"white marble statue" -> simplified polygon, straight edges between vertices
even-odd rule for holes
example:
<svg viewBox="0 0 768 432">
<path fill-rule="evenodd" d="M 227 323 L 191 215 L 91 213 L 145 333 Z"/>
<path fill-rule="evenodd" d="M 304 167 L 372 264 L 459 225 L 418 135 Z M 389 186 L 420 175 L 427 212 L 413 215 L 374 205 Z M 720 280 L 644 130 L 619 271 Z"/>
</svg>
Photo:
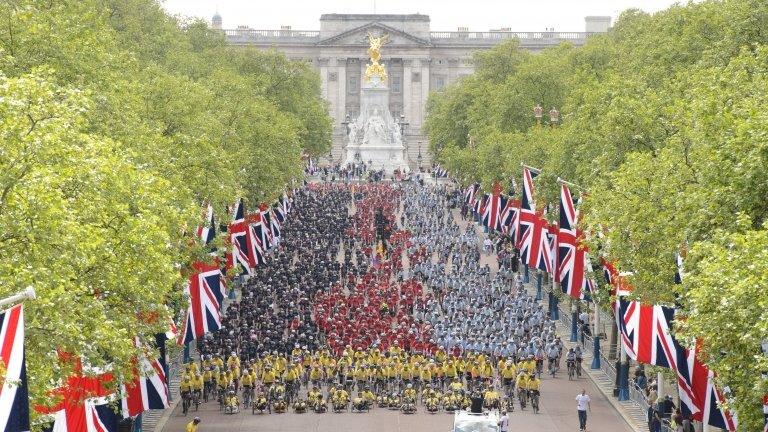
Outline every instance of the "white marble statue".
<svg viewBox="0 0 768 432">
<path fill-rule="evenodd" d="M 368 118 L 368 120 L 365 126 L 365 132 L 363 140 L 363 145 L 384 145 L 388 143 L 388 138 L 387 127 L 384 121 L 380 115 L 377 108 L 374 109 L 372 116 Z"/>
<path fill-rule="evenodd" d="M 348 125 L 349 129 L 348 136 L 348 142 L 353 144 L 357 142 L 359 130 L 359 127 L 355 121 L 351 121 Z"/>
</svg>

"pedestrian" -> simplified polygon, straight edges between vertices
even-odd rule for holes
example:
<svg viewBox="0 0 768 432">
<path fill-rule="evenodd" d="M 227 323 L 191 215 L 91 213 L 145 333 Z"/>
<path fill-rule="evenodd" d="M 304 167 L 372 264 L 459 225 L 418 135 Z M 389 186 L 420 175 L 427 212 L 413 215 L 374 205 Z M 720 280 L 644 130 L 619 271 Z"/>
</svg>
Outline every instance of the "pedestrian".
<svg viewBox="0 0 768 432">
<path fill-rule="evenodd" d="M 506 411 L 503 411 L 500 419 L 498 423 L 498 424 L 500 428 L 500 432 L 508 432 L 509 430 L 509 418 Z"/>
<path fill-rule="evenodd" d="M 590 398 L 586 393 L 585 389 L 581 389 L 583 391 L 574 398 L 577 402 L 577 410 L 579 421 L 580 428 L 580 432 L 586 431 L 587 415 L 587 410 L 591 411 Z"/>
</svg>

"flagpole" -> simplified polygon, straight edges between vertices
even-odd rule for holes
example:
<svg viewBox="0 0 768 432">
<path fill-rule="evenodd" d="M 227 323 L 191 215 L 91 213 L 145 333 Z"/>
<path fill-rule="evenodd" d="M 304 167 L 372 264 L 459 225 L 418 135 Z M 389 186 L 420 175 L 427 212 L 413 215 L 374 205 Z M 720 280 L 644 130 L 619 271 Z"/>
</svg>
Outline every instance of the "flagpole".
<svg viewBox="0 0 768 432">
<path fill-rule="evenodd" d="M 591 369 L 596 370 L 601 368 L 600 347 L 599 320 L 599 307 L 596 299 L 593 298 L 594 308 L 594 319 L 593 342 L 594 342 L 593 349 L 593 360 L 591 365 Z"/>
<path fill-rule="evenodd" d="M 618 401 L 625 401 L 629 400 L 628 375 L 629 371 L 629 367 L 626 349 L 623 345 L 623 343 L 619 342 L 621 347 L 620 356 L 620 367 L 617 371 L 617 375 L 619 379 Z"/>
<path fill-rule="evenodd" d="M 541 170 L 537 168 L 527 165 L 521 162 L 521 166 L 524 168 L 525 168 L 539 172 L 541 172 Z"/>
<path fill-rule="evenodd" d="M 557 181 L 560 184 L 565 184 L 572 187 L 583 190 L 584 188 L 576 184 L 565 180 L 559 177 L 558 176 Z"/>
<path fill-rule="evenodd" d="M 21 291 L 16 294 L 1 300 L 0 301 L 0 308 L 10 304 L 26 300 L 32 300 L 36 299 L 36 293 L 33 287 L 29 286 L 25 290 Z"/>
</svg>

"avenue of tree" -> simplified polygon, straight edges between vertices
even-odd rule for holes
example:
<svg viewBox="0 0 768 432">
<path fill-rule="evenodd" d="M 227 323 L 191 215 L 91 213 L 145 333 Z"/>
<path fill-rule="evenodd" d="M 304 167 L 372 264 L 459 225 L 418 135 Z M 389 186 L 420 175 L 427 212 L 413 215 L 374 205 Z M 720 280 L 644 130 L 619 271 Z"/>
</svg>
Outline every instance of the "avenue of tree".
<svg viewBox="0 0 768 432">
<path fill-rule="evenodd" d="M 0 298 L 32 285 L 40 298 L 26 304 L 26 359 L 32 404 L 51 403 L 46 393 L 70 374 L 73 365 L 57 362 L 57 350 L 73 354 L 94 367 L 109 367 L 119 382 L 131 377 L 135 335 L 148 347 L 155 333 L 167 330 L 170 315 L 186 307 L 181 300 L 185 268 L 202 252 L 191 237 L 196 226 L 202 222 L 202 202 L 212 202 L 218 222 L 229 219 L 224 207 L 242 196 L 252 209 L 260 202 L 271 203 L 303 176 L 302 154 L 328 153 L 332 124 L 321 96 L 319 76 L 310 67 L 277 54 L 226 46 L 223 34 L 211 31 L 205 23 L 168 17 L 154 0 L 18 0 L 0 2 Z"/>
<path fill-rule="evenodd" d="M 759 349 L 768 332 L 768 14 L 766 0 L 711 0 L 671 8 L 653 15 L 634 10 L 624 12 L 607 35 L 592 36 L 582 48 L 561 45 L 533 55 L 519 49 L 514 41 L 475 56 L 477 72 L 429 98 L 427 125 L 432 152 L 445 169 L 465 186 L 478 180 L 487 193 L 495 180 L 507 186 L 513 177 L 520 184 L 521 162 L 543 170 L 535 182 L 537 206 L 550 203 L 549 218 L 556 218 L 559 195 L 557 176 L 582 187 L 581 226 L 588 234 L 591 249 L 616 261 L 620 271 L 627 272 L 636 297 L 648 303 L 680 304 L 677 335 L 688 342 L 702 341 L 705 361 L 718 375 L 719 382 L 731 389 L 741 431 L 753 431 L 762 429 L 762 396 L 768 392 L 768 380 L 761 375 L 768 370 L 768 359 Z M 675 254 L 682 250 L 685 256 L 683 284 L 674 285 Z M 537 126 L 531 108 L 540 103 L 545 108 L 542 126 Z M 547 111 L 554 106 L 561 111 L 557 127 L 549 126 Z"/>
</svg>

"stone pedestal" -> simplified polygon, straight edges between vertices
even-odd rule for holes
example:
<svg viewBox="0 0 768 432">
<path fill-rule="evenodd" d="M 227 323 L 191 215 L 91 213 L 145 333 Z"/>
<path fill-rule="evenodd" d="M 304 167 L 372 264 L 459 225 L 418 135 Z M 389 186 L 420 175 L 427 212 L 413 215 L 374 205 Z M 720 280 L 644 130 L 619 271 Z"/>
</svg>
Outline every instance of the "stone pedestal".
<svg viewBox="0 0 768 432">
<path fill-rule="evenodd" d="M 405 150 L 400 133 L 399 125 L 395 122 L 389 111 L 389 90 L 385 83 L 374 76 L 371 82 L 366 82 L 361 89 L 360 109 L 360 115 L 349 124 L 345 163 L 371 162 L 370 168 L 377 170 L 382 169 L 389 174 L 398 169 L 402 172 L 408 172 L 408 166 L 405 156 Z"/>
</svg>

